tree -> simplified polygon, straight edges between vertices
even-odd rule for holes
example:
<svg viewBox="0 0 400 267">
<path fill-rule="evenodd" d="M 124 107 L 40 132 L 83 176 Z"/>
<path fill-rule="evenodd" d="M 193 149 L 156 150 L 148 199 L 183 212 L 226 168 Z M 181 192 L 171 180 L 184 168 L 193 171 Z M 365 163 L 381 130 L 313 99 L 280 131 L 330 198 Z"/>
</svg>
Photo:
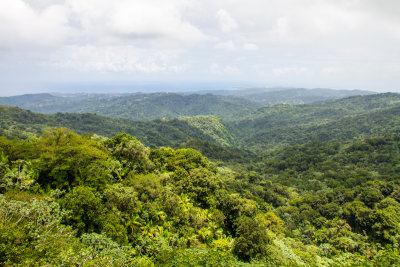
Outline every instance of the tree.
<svg viewBox="0 0 400 267">
<path fill-rule="evenodd" d="M 257 256 L 265 256 L 266 252 L 266 247 L 271 241 L 269 236 L 267 235 L 266 228 L 261 225 L 255 220 L 249 217 L 241 217 L 238 222 L 238 226 L 236 232 L 236 238 L 234 244 L 234 251 L 237 256 L 241 259 L 247 261 Z"/>
<path fill-rule="evenodd" d="M 108 177 L 99 170 L 105 168 L 98 167 L 104 165 L 108 155 L 97 141 L 90 140 L 76 134 L 69 130 L 64 128 L 53 129 L 45 133 L 39 140 L 41 151 L 42 152 L 36 163 L 36 168 L 39 170 L 38 183 L 45 187 L 68 189 L 72 186 L 76 186 L 85 182 L 89 175 L 95 174 L 89 171 L 96 165 L 98 165 L 97 170 L 98 177 Z"/>
<path fill-rule="evenodd" d="M 101 227 L 103 216 L 103 210 L 102 201 L 96 194 L 94 189 L 89 187 L 83 186 L 76 186 L 71 192 L 67 193 L 63 199 L 60 202 L 63 208 L 72 212 L 66 217 L 66 222 L 71 225 L 78 230 L 78 234 L 88 233 L 95 232 L 99 232 Z"/>
<path fill-rule="evenodd" d="M 105 141 L 104 144 L 111 152 L 115 156 L 117 160 L 121 162 L 124 168 L 123 174 L 126 174 L 130 171 L 134 171 L 137 173 L 145 173 L 152 169 L 153 165 L 149 158 L 150 149 L 146 147 L 139 141 L 135 138 L 129 135 L 124 133 L 120 133 L 114 137 Z"/>
</svg>

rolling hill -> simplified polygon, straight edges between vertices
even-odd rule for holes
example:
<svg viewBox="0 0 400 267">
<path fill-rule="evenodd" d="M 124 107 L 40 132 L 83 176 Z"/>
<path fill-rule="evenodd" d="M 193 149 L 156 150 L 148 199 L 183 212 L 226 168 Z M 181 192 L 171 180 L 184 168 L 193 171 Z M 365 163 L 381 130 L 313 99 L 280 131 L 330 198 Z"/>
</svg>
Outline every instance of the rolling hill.
<svg viewBox="0 0 400 267">
<path fill-rule="evenodd" d="M 106 117 L 99 115 L 88 113 L 81 114 L 69 113 L 43 114 L 21 109 L 16 107 L 0 106 L 0 135 L 5 136 L 11 139 L 16 138 L 23 139 L 41 134 L 50 127 L 67 127 L 81 134 L 95 134 L 106 137 L 112 137 L 119 133 L 127 133 L 135 137 L 145 144 L 153 148 L 162 146 L 181 147 L 183 143 L 191 144 L 209 157 L 216 160 L 237 159 L 242 159 L 246 155 L 250 155 L 246 149 L 237 148 L 233 146 L 235 140 L 227 126 L 222 120 L 214 116 L 206 116 L 184 117 L 176 119 L 169 119 L 145 121 L 134 121 L 123 119 Z M 224 150 L 224 154 L 219 152 Z M 206 128 L 202 127 L 207 124 Z"/>
<path fill-rule="evenodd" d="M 215 115 L 227 120 L 235 120 L 252 114 L 259 108 L 279 104 L 289 104 L 293 105 L 306 104 L 358 95 L 367 95 L 373 92 L 357 90 L 308 89 L 296 88 L 249 88 L 251 89 L 216 91 L 204 91 L 196 93 L 160 93 L 110 94 L 68 94 L 64 95 L 42 94 L 33 94 L 0 98 L 0 105 L 8 105 L 48 114 L 60 112 L 81 113 L 93 113 L 100 114 L 105 116 L 135 120 L 146 120 L 166 118 L 177 118 L 181 116 Z"/>
<path fill-rule="evenodd" d="M 381 94 L 362 96 L 358 96 L 306 105 L 280 105 L 258 109 L 256 112 L 244 119 L 231 123 L 230 127 L 235 130 L 235 134 L 243 146 L 258 148 L 272 148 L 277 145 L 286 144 L 296 144 L 319 140 L 327 141 L 334 140 L 345 140 L 366 135 L 371 135 L 397 133 L 399 130 L 398 123 L 399 119 L 400 95 L 392 93 Z"/>
<path fill-rule="evenodd" d="M 94 133 L 104 136 L 110 137 L 120 132 L 125 132 L 136 137 L 145 144 L 152 147 L 168 146 L 177 147 L 184 143 L 193 145 L 202 152 L 209 150 L 211 146 L 245 150 L 261 151 L 269 150 L 289 144 L 301 144 L 318 140 L 323 141 L 347 140 L 359 137 L 400 133 L 400 94 L 390 93 L 373 95 L 357 96 L 306 105 L 280 105 L 260 108 L 239 119 L 233 121 L 223 120 L 214 115 L 206 116 L 202 115 L 190 117 L 181 117 L 173 119 L 162 119 L 134 121 L 126 119 L 106 117 L 90 113 L 59 113 L 46 115 L 16 108 L 3 106 L 0 109 L 2 134 L 11 137 L 24 137 L 42 132 L 44 127 L 68 127 L 82 134 Z M 212 153 L 207 153 L 207 156 L 213 157 Z M 213 147 L 212 151 L 218 151 Z"/>
<path fill-rule="evenodd" d="M 44 113 L 68 112 L 73 113 L 91 113 L 100 114 L 105 116 L 135 120 L 146 120 L 166 118 L 177 118 L 181 116 L 212 115 L 216 115 L 225 119 L 233 119 L 253 111 L 262 105 L 255 102 L 241 98 L 229 96 L 220 96 L 209 94 L 203 95 L 195 94 L 187 95 L 172 93 L 163 93 L 143 94 L 139 93 L 128 95 L 119 96 L 111 95 L 73 95 L 68 97 L 54 96 L 49 94 L 29 95 L 18 96 L 14 97 L 0 98 L 0 104 L 9 105 Z"/>
<path fill-rule="evenodd" d="M 375 92 L 362 90 L 339 90 L 324 88 L 307 89 L 303 88 L 248 88 L 232 90 L 202 91 L 197 92 L 202 94 L 210 93 L 218 95 L 241 97 L 258 103 L 266 106 L 270 106 L 280 104 L 288 104 L 293 105 L 306 104 L 349 97 L 353 96 L 375 94 Z"/>
</svg>

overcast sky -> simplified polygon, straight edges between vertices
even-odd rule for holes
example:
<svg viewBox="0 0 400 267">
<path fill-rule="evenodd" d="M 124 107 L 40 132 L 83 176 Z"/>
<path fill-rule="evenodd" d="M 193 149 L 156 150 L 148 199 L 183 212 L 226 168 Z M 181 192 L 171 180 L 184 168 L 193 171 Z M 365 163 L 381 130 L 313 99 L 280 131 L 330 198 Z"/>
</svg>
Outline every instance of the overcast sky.
<svg viewBox="0 0 400 267">
<path fill-rule="evenodd" d="M 73 0 L 0 0 L 0 95 L 53 90 L 58 87 L 64 90 L 78 91 L 86 85 L 111 85 L 133 85 L 148 83 L 173 84 L 220 83 L 236 86 L 278 86 L 339 88 L 396 91 L 400 91 L 400 0 L 394 0 Z"/>
</svg>

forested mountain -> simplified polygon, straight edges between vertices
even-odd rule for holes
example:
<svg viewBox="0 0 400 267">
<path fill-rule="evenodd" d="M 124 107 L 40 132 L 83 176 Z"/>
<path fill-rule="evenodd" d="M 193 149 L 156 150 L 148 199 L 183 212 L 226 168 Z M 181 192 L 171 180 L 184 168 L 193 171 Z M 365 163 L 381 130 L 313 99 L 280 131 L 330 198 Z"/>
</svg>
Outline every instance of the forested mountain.
<svg viewBox="0 0 400 267">
<path fill-rule="evenodd" d="M 101 114 L 106 116 L 126 118 L 133 120 L 145 120 L 161 118 L 176 118 L 180 116 L 215 115 L 225 119 L 234 119 L 239 116 L 246 114 L 260 106 L 259 104 L 241 98 L 220 96 L 210 94 L 202 95 L 184 95 L 172 93 L 158 93 L 156 94 L 137 94 L 125 97 L 114 98 L 105 100 L 101 99 L 88 99 L 81 102 L 70 112 L 88 112 Z"/>
<path fill-rule="evenodd" d="M 236 130 L 235 134 L 242 144 L 251 147 L 270 148 L 282 144 L 299 144 L 312 141 L 346 140 L 361 136 L 398 133 L 400 129 L 398 126 L 400 106 L 400 95 L 391 93 L 363 96 L 357 96 L 336 100 L 307 105 L 281 105 L 270 107 L 261 108 L 245 119 L 231 123 L 231 127 Z"/>
<path fill-rule="evenodd" d="M 11 137 L 23 137 L 28 135 L 24 131 L 38 133 L 46 126 L 55 127 L 68 127 L 82 134 L 95 133 L 103 136 L 110 137 L 120 132 L 125 132 L 136 137 L 145 144 L 152 147 L 163 146 L 179 147 L 181 143 L 191 140 L 192 145 L 196 143 L 196 149 L 206 152 L 198 145 L 210 142 L 220 146 L 240 148 L 246 150 L 255 148 L 258 152 L 288 144 L 300 144 L 315 141 L 349 140 L 355 137 L 370 136 L 378 136 L 388 134 L 399 133 L 400 94 L 386 93 L 377 95 L 358 96 L 336 100 L 306 105 L 282 105 L 260 108 L 241 119 L 226 122 L 214 116 L 181 117 L 177 119 L 159 119 L 147 121 L 134 121 L 123 119 L 114 119 L 89 113 L 82 114 L 66 113 L 59 113 L 46 115 L 4 106 L 0 108 L 1 117 L 1 129 L 4 135 Z M 207 156 L 213 156 L 207 152 Z M 204 142 L 193 141 L 193 139 Z"/>
<path fill-rule="evenodd" d="M 361 90 L 338 90 L 323 88 L 308 89 L 302 88 L 281 88 L 251 88 L 231 90 L 203 91 L 197 93 L 210 93 L 220 95 L 241 97 L 261 104 L 267 106 L 279 104 L 289 104 L 294 105 L 303 104 L 307 104 L 329 100 L 344 98 L 352 96 L 374 94 L 374 92 Z"/>
<path fill-rule="evenodd" d="M 176 118 L 180 116 L 216 115 L 226 120 L 233 120 L 253 113 L 257 108 L 279 104 L 304 104 L 358 95 L 364 95 L 373 93 L 367 91 L 351 90 L 313 89 L 289 88 L 251 89 L 216 91 L 205 91 L 197 93 L 154 93 L 146 94 L 142 93 L 128 94 L 71 94 L 67 95 L 35 94 L 7 97 L 0 97 L 0 105 L 8 105 L 43 113 L 69 112 L 74 113 L 94 113 L 106 116 L 136 120 L 146 120 L 166 118 Z"/>
<path fill-rule="evenodd" d="M 400 95 L 388 93 L 353 97 L 305 105 L 279 105 L 246 111 L 236 120 L 225 120 L 213 115 L 136 121 L 87 113 L 81 114 L 69 113 L 41 114 L 14 107 L 0 106 L 0 226 L 0 265 L 121 266 L 400 266 L 400 216 Z"/>
<path fill-rule="evenodd" d="M 167 118 L 176 118 L 180 116 L 213 115 L 217 115 L 225 119 L 233 119 L 248 113 L 262 106 L 255 102 L 241 98 L 230 96 L 220 96 L 209 94 L 202 95 L 196 94 L 187 95 L 174 93 L 162 93 L 144 94 L 138 93 L 134 94 L 121 96 L 109 95 L 100 95 L 96 96 L 86 95 L 74 95 L 67 97 L 58 97 L 47 94 L 18 96 L 14 97 L 0 98 L 0 104 L 16 106 L 34 111 L 46 113 L 66 112 L 81 113 L 94 113 L 112 117 L 123 118 L 134 120 L 145 120 Z"/>
<path fill-rule="evenodd" d="M 189 140 L 191 138 L 198 138 L 207 141 L 212 141 L 219 144 L 229 144 L 232 140 L 228 130 L 224 128 L 224 124 L 219 118 L 212 116 L 188 117 L 184 117 L 177 119 L 169 119 L 146 121 L 134 121 L 123 119 L 116 119 L 89 113 L 82 114 L 68 113 L 44 114 L 28 111 L 14 107 L 0 106 L 0 112 L 1 116 L 0 121 L 2 134 L 10 138 L 16 137 L 21 138 L 25 138 L 29 136 L 42 133 L 45 128 L 50 127 L 68 127 L 82 134 L 95 133 L 106 137 L 110 137 L 122 132 L 128 133 L 137 137 L 146 144 L 153 147 L 160 146 L 171 146 L 175 144 Z M 207 125 L 207 128 L 202 126 Z"/>
<path fill-rule="evenodd" d="M 88 113 L 83 114 L 69 113 L 43 114 L 33 112 L 14 107 L 0 106 L 0 134 L 9 138 L 18 138 L 23 139 L 43 133 L 48 127 L 67 127 L 81 134 L 87 134 L 94 133 L 101 136 L 107 137 L 111 137 L 121 132 L 131 134 L 148 146 L 153 147 L 168 146 L 177 148 L 186 144 L 185 147 L 193 147 L 200 150 L 209 157 L 218 160 L 222 159 L 226 160 L 231 159 L 243 160 L 244 157 L 251 155 L 246 149 L 234 147 L 236 140 L 231 134 L 232 130 L 220 119 L 214 116 L 206 116 L 184 117 L 176 119 L 169 119 L 146 121 L 135 121 L 105 117 L 99 115 Z"/>
<path fill-rule="evenodd" d="M 42 93 L 40 94 L 29 94 L 7 97 L 0 97 L 0 105 L 4 105 L 15 106 L 26 109 L 39 112 L 46 113 L 54 113 L 63 111 L 67 111 L 74 108 L 77 105 L 75 104 L 86 99 L 94 98 L 98 98 L 105 99 L 123 96 L 129 95 L 127 94 L 89 94 L 85 93 L 69 94 L 56 94 Z"/>
</svg>

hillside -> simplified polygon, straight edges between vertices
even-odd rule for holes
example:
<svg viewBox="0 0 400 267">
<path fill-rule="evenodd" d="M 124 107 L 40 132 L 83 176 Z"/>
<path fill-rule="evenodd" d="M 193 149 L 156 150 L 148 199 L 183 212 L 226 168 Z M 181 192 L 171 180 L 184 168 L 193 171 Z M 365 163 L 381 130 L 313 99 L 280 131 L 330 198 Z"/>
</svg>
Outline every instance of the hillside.
<svg viewBox="0 0 400 267">
<path fill-rule="evenodd" d="M 101 114 L 106 116 L 126 118 L 133 120 L 146 120 L 160 118 L 176 118 L 182 116 L 211 115 L 216 115 L 225 119 L 233 119 L 256 109 L 259 105 L 253 102 L 247 100 L 234 97 L 230 97 L 218 96 L 209 94 L 205 95 L 185 95 L 170 93 L 159 93 L 155 94 L 143 94 L 133 95 L 126 97 L 114 98 L 104 101 L 101 99 L 90 99 L 80 102 L 78 106 L 69 112 L 89 112 Z"/>
<path fill-rule="evenodd" d="M 245 89 L 228 90 L 206 91 L 201 91 L 198 93 L 210 93 L 218 95 L 231 96 L 239 97 L 253 101 L 266 106 L 270 106 L 280 104 L 288 104 L 292 105 L 309 104 L 316 102 L 319 102 L 343 98 L 360 95 L 365 95 L 374 94 L 375 92 L 360 90 L 338 90 L 323 88 L 308 89 L 302 88 L 243 88 Z"/>
<path fill-rule="evenodd" d="M 68 112 L 73 113 L 94 113 L 106 116 L 120 118 L 135 120 L 146 120 L 166 118 L 177 118 L 181 116 L 212 115 L 216 115 L 225 119 L 233 119 L 253 111 L 262 105 L 252 101 L 232 96 L 219 96 L 210 94 L 202 95 L 195 94 L 187 95 L 172 93 L 162 93 L 144 94 L 138 93 L 135 94 L 119 96 L 113 95 L 73 95 L 68 97 L 54 96 L 47 94 L 17 96 L 13 97 L 0 98 L 0 104 L 9 105 L 44 113 Z"/>
<path fill-rule="evenodd" d="M 142 93 L 128 94 L 71 94 L 67 95 L 35 94 L 7 97 L 0 97 L 0 105 L 9 105 L 47 114 L 60 112 L 81 113 L 94 113 L 110 117 L 123 118 L 134 120 L 146 120 L 166 118 L 177 118 L 181 116 L 215 115 L 227 120 L 234 120 L 254 113 L 258 108 L 280 104 L 298 105 L 348 97 L 356 95 L 367 95 L 373 92 L 357 90 L 308 89 L 296 88 L 251 88 L 239 90 L 213 91 L 200 91 L 196 93 L 152 93 L 146 94 Z"/>
<path fill-rule="evenodd" d="M 235 141 L 227 127 L 219 118 L 213 116 L 183 117 L 178 119 L 143 121 L 133 121 L 125 119 L 111 118 L 89 113 L 81 114 L 67 113 L 43 114 L 29 111 L 14 107 L 0 106 L 0 135 L 10 138 L 18 138 L 23 139 L 43 133 L 48 127 L 67 127 L 81 134 L 95 134 L 106 137 L 111 137 L 119 133 L 127 133 L 133 135 L 145 144 L 151 147 L 159 147 L 164 146 L 177 147 L 181 147 L 183 143 L 189 144 L 194 142 L 196 148 L 205 153 L 208 157 L 218 160 L 242 159 L 246 155 L 250 155 L 245 150 L 231 147 L 232 143 Z M 225 151 L 225 153 L 213 153 L 213 151 Z M 207 125 L 206 129 L 203 125 Z"/>
<path fill-rule="evenodd" d="M 104 99 L 116 97 L 121 96 L 120 94 L 89 94 L 85 93 L 71 94 L 56 94 L 43 93 L 39 94 L 28 94 L 6 97 L 0 97 L 0 105 L 16 106 L 22 108 L 38 112 L 47 113 L 54 113 L 70 109 L 74 107 L 76 103 L 78 103 L 83 100 L 96 97 Z"/>
<path fill-rule="evenodd" d="M 367 135 L 378 135 L 396 133 L 400 131 L 396 124 L 399 120 L 400 98 L 400 94 L 386 93 L 382 94 L 363 96 L 357 96 L 338 100 L 322 102 L 308 105 L 298 105 L 294 106 L 286 105 L 281 105 L 270 107 L 261 108 L 247 118 L 230 124 L 231 128 L 235 129 L 235 133 L 241 144 L 247 147 L 266 148 L 270 148 L 284 144 L 297 144 L 320 140 L 324 141 L 337 140 L 346 140 Z"/>
<path fill-rule="evenodd" d="M 183 117 L 176 119 L 161 119 L 146 121 L 135 121 L 124 119 L 105 117 L 94 114 L 59 113 L 46 115 L 4 106 L 0 108 L 1 120 L 1 127 L 3 134 L 9 137 L 28 137 L 25 132 L 40 133 L 44 127 L 68 127 L 82 134 L 95 133 L 103 136 L 110 137 L 120 132 L 125 132 L 136 137 L 145 144 L 152 147 L 167 146 L 179 147 L 183 143 L 191 143 L 196 145 L 195 147 L 209 156 L 215 158 L 212 154 L 205 152 L 210 150 L 207 146 L 221 146 L 233 149 L 262 151 L 288 144 L 300 144 L 315 141 L 349 140 L 355 137 L 385 135 L 399 132 L 400 95 L 391 93 L 354 97 L 306 105 L 282 105 L 260 108 L 244 118 L 228 122 L 222 120 L 215 116 L 205 116 Z"/>
</svg>

